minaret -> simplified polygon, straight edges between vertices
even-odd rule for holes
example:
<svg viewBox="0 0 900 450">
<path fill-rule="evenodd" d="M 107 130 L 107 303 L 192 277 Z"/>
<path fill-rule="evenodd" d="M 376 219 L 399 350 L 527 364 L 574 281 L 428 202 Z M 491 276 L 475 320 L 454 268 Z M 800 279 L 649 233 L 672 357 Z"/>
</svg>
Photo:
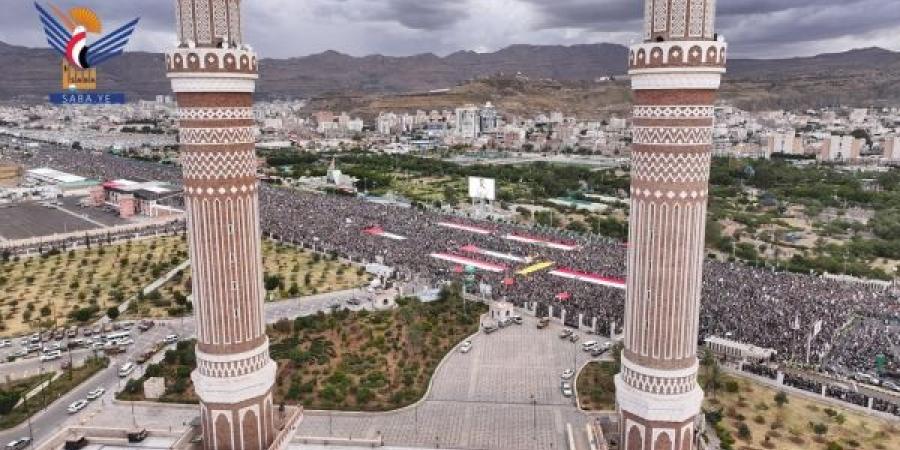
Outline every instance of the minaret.
<svg viewBox="0 0 900 450">
<path fill-rule="evenodd" d="M 621 447 L 625 450 L 687 450 L 696 448 L 694 424 L 700 413 L 703 393 L 697 382 L 698 362 L 697 355 L 698 327 L 714 109 L 714 104 L 725 65 L 726 44 L 714 32 L 715 0 L 645 0 L 644 42 L 630 47 L 629 69 L 634 95 L 630 225 L 624 347 L 621 371 L 616 378 L 617 407 L 620 415 Z"/>
<path fill-rule="evenodd" d="M 269 356 L 264 316 L 260 242 L 258 183 L 256 176 L 255 132 L 252 107 L 257 73 L 257 58 L 251 49 L 242 43 L 240 0 L 176 0 L 178 45 L 166 55 L 168 75 L 177 98 L 181 150 L 192 272 L 192 293 L 197 326 L 196 369 L 191 376 L 199 398 L 204 448 L 208 450 L 259 450 L 268 448 L 274 439 L 272 393 L 277 367 Z"/>
</svg>

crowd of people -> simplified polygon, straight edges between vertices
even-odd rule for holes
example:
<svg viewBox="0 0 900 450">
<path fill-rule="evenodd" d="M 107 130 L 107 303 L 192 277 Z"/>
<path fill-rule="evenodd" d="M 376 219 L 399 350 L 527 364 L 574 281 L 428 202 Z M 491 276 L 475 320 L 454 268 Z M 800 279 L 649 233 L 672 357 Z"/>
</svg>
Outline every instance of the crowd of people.
<svg viewBox="0 0 900 450">
<path fill-rule="evenodd" d="M 565 267 L 613 278 L 625 278 L 627 245 L 596 235 L 578 235 L 564 230 L 526 228 L 520 225 L 472 220 L 437 211 L 375 203 L 363 198 L 313 193 L 265 185 L 260 188 L 262 230 L 271 238 L 335 254 L 360 262 L 377 262 L 394 268 L 406 277 L 422 277 L 435 283 L 463 278 L 458 266 L 431 257 L 431 253 L 453 253 L 509 268 L 501 273 L 479 271 L 477 282 L 490 287 L 491 294 L 519 304 L 532 303 L 566 312 L 567 323 L 583 316 L 583 326 L 596 322 L 603 335 L 613 323 L 616 333 L 621 332 L 626 294 L 623 290 L 555 276 L 544 270 L 521 276 L 514 273 L 528 263 L 516 263 L 498 256 L 466 253 L 463 247 L 474 246 L 494 252 L 530 258 L 531 262 L 551 261 L 555 267 Z M 899 362 L 895 353 L 900 335 L 876 324 L 900 323 L 900 300 L 892 290 L 819 277 L 750 267 L 742 264 L 706 260 L 700 318 L 701 339 L 713 335 L 776 350 L 778 362 L 825 367 L 848 373 L 874 370 L 874 354 L 886 355 L 889 365 Z M 176 167 L 132 160 L 102 153 L 46 147 L 26 153 L 0 148 L 0 158 L 11 159 L 30 167 L 47 167 L 103 180 L 122 178 L 180 183 L 180 170 Z M 506 239 L 507 234 L 538 235 L 547 240 L 576 243 L 578 248 L 571 251 Z M 488 235 L 439 225 L 447 221 L 491 230 Z M 394 238 L 364 232 L 374 226 L 391 234 Z"/>
</svg>

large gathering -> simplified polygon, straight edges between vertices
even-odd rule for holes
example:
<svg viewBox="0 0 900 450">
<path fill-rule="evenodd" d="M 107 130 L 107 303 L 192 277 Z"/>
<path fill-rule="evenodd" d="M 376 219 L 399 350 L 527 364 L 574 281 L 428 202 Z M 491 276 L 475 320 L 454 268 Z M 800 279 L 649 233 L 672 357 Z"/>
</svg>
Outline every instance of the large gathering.
<svg viewBox="0 0 900 450">
<path fill-rule="evenodd" d="M 553 268 L 625 281 L 627 244 L 596 235 L 580 235 L 571 232 L 470 219 L 445 212 L 372 202 L 362 198 L 306 192 L 263 184 L 260 197 L 262 233 L 273 239 L 336 255 L 357 262 L 382 264 L 395 269 L 398 277 L 423 279 L 434 285 L 449 281 L 461 281 L 463 265 L 436 258 L 434 254 L 460 256 L 495 270 L 477 270 L 478 291 L 521 305 L 529 304 L 558 317 L 564 312 L 567 325 L 594 326 L 599 334 L 620 333 L 626 295 L 623 288 L 553 275 Z M 791 273 L 708 259 L 705 263 L 699 340 L 712 335 L 777 351 L 774 362 L 800 367 L 813 367 L 845 376 L 873 371 L 879 354 L 886 358 L 890 368 L 896 364 L 895 352 L 900 336 L 889 331 L 900 317 L 900 300 L 895 289 L 835 280 L 815 275 Z M 123 177 L 180 183 L 180 173 L 176 167 L 132 160 L 107 154 L 46 147 L 28 154 L 4 149 L 2 156 L 32 167 L 53 167 L 88 177 L 109 180 Z M 516 273 L 534 263 L 551 262 L 552 266 L 523 275 Z M 510 239 L 510 236 L 527 236 L 535 239 Z M 169 226 L 161 232 L 170 232 L 178 226 Z"/>
</svg>

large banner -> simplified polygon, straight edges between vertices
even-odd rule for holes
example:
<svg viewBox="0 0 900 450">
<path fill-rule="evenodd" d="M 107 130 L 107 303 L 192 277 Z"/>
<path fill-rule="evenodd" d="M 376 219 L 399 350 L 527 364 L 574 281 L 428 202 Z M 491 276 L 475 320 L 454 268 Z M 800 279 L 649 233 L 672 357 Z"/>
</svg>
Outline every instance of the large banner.
<svg viewBox="0 0 900 450">
<path fill-rule="evenodd" d="M 495 193 L 496 183 L 494 179 L 477 177 L 469 177 L 468 181 L 469 187 L 469 197 L 473 199 L 494 201 L 496 198 L 496 191 Z"/>
</svg>

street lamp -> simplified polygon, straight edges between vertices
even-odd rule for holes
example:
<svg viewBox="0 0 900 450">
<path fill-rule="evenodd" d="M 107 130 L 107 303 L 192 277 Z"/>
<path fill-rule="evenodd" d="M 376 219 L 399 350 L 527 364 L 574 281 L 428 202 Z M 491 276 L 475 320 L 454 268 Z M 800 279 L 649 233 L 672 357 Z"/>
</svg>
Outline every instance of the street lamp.
<svg viewBox="0 0 900 450">
<path fill-rule="evenodd" d="M 536 427 L 537 429 L 536 422 L 536 399 L 534 394 L 530 394 L 532 395 L 530 397 L 532 402 L 533 408 L 533 425 L 532 429 L 533 439 L 536 443 Z"/>
</svg>

